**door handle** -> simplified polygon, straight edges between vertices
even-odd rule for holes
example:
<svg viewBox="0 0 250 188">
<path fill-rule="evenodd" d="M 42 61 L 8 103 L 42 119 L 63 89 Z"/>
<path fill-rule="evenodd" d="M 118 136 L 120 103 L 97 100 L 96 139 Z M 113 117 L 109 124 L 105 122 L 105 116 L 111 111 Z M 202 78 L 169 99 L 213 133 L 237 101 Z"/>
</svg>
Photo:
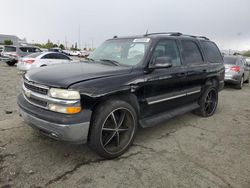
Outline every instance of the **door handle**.
<svg viewBox="0 0 250 188">
<path fill-rule="evenodd" d="M 176 74 L 179 76 L 185 76 L 187 74 L 185 72 L 181 72 L 181 73 Z"/>
</svg>

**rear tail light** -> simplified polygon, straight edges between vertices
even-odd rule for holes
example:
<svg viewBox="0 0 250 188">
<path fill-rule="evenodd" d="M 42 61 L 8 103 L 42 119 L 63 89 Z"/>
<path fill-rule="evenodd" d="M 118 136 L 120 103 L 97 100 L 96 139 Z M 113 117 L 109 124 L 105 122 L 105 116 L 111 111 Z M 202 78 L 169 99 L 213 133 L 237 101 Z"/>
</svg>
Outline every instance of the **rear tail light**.
<svg viewBox="0 0 250 188">
<path fill-rule="evenodd" d="M 230 70 L 236 72 L 240 72 L 240 66 L 234 66 L 230 68 Z"/>
<path fill-rule="evenodd" d="M 34 63 L 35 60 L 23 60 L 24 63 L 30 64 Z"/>
</svg>

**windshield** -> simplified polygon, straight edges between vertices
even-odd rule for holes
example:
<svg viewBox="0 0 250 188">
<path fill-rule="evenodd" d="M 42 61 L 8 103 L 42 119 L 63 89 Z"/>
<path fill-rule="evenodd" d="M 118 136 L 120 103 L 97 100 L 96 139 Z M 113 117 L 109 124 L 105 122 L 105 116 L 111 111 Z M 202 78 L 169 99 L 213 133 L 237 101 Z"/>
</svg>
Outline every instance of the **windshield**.
<svg viewBox="0 0 250 188">
<path fill-rule="evenodd" d="M 90 59 L 102 61 L 103 60 L 110 60 L 120 64 L 127 65 L 135 65 L 141 62 L 149 45 L 150 38 L 140 38 L 138 39 L 120 39 L 108 40 L 106 41 L 89 56 Z"/>
</svg>

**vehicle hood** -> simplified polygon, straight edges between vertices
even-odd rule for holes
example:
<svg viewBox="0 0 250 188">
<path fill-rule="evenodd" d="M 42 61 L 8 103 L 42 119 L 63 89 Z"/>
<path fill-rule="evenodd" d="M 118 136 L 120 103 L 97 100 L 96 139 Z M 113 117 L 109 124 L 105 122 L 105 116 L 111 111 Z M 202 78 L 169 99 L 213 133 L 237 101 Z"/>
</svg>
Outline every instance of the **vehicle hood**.
<svg viewBox="0 0 250 188">
<path fill-rule="evenodd" d="M 37 83 L 48 86 L 62 88 L 67 88 L 71 85 L 80 82 L 94 79 L 113 76 L 117 75 L 130 73 L 132 71 L 132 67 L 120 66 L 106 65 L 97 63 L 89 62 L 82 62 L 78 63 L 74 63 L 55 65 L 51 65 L 46 67 L 42 67 L 28 71 L 25 75 L 25 79 L 29 81 Z"/>
</svg>

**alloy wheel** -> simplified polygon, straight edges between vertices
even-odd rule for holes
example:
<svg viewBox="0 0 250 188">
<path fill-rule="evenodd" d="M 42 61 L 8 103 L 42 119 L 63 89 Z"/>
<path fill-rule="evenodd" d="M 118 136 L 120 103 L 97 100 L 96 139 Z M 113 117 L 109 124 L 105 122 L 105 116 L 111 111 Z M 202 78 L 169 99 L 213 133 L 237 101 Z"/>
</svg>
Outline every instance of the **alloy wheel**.
<svg viewBox="0 0 250 188">
<path fill-rule="evenodd" d="M 215 89 L 211 89 L 208 93 L 205 100 L 205 111 L 207 115 L 211 115 L 215 110 L 217 105 L 217 96 L 216 91 Z"/>
<path fill-rule="evenodd" d="M 124 108 L 118 108 L 120 109 L 113 110 L 106 118 L 102 126 L 101 135 L 100 140 L 103 148 L 107 153 L 114 154 L 118 153 L 122 151 L 127 147 L 133 137 L 134 131 L 135 133 L 135 128 L 136 124 L 135 119 L 133 115 L 128 109 Z"/>
</svg>

